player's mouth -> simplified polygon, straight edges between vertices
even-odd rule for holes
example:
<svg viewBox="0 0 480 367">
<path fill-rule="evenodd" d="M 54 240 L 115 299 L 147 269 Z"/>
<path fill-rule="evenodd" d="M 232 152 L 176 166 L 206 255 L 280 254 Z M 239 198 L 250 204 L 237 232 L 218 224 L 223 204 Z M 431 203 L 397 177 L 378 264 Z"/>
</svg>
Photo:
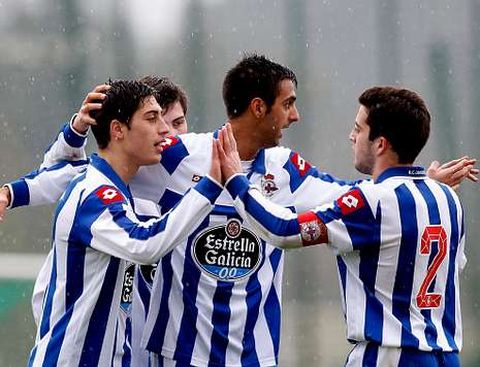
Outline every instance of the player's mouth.
<svg viewBox="0 0 480 367">
<path fill-rule="evenodd" d="M 155 149 L 158 154 L 161 154 L 163 151 L 163 144 L 165 141 L 165 139 L 163 139 L 155 143 L 154 144 Z"/>
</svg>

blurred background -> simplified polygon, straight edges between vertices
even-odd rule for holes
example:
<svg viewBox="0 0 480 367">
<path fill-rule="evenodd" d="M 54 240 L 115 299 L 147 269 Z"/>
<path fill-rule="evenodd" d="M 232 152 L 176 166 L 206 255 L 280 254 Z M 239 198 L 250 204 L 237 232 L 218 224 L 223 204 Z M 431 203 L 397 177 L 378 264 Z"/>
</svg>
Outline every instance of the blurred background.
<svg viewBox="0 0 480 367">
<path fill-rule="evenodd" d="M 347 137 L 355 118 L 358 96 L 367 87 L 387 84 L 407 87 L 418 91 L 427 101 L 433 116 L 432 135 L 418 162 L 427 166 L 433 159 L 446 160 L 466 154 L 479 158 L 480 112 L 480 1 L 358 0 L 176 0 L 103 0 L 0 0 L 0 182 L 5 183 L 38 166 L 45 150 L 62 124 L 78 109 L 85 95 L 94 85 L 112 78 L 134 78 L 152 73 L 169 76 L 186 89 L 190 99 L 188 118 L 190 131 L 202 132 L 218 128 L 226 119 L 221 96 L 221 84 L 226 72 L 247 52 L 263 53 L 296 71 L 299 81 L 297 92 L 301 121 L 290 128 L 282 143 L 301 152 L 304 157 L 321 169 L 344 178 L 356 178 Z M 288 252 L 284 278 L 284 308 L 280 366 L 342 366 L 350 347 L 346 340 L 333 255 L 323 247 Z M 35 334 L 30 308 L 30 296 L 38 267 L 49 248 L 53 206 L 10 211 L 0 231 L 0 366 L 24 366 Z M 464 335 L 463 366 L 480 366 L 480 281 L 480 247 L 475 239 L 480 237 L 480 185 L 466 182 L 459 191 L 467 212 L 467 267 L 462 276 Z"/>
</svg>

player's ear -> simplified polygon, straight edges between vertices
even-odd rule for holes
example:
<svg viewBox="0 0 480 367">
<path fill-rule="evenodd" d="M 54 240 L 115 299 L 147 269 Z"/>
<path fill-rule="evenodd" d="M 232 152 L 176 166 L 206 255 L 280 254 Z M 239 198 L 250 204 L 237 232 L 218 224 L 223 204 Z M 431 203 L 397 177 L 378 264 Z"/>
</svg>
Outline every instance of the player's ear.
<svg viewBox="0 0 480 367">
<path fill-rule="evenodd" d="M 123 128 L 124 124 L 123 124 L 119 121 L 116 119 L 115 119 L 111 121 L 110 126 L 110 132 L 111 140 L 119 140 L 123 139 L 124 135 L 123 134 Z"/>
<path fill-rule="evenodd" d="M 257 118 L 263 118 L 265 115 L 267 108 L 266 110 L 266 105 L 263 99 L 256 97 L 251 100 L 250 105 L 250 109 L 253 115 Z"/>
<path fill-rule="evenodd" d="M 377 137 L 374 142 L 376 148 L 377 154 L 377 155 L 381 155 L 385 153 L 390 149 L 391 149 L 391 145 L 389 141 L 384 137 L 382 136 Z"/>
</svg>

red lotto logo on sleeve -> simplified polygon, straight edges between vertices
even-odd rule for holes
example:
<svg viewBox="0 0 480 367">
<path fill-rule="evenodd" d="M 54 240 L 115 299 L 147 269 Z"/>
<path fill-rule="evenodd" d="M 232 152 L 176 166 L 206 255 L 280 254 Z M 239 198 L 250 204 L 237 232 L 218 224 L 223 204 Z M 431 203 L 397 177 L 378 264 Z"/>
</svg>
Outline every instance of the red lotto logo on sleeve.
<svg viewBox="0 0 480 367">
<path fill-rule="evenodd" d="M 173 136 L 169 136 L 165 138 L 164 142 L 161 143 L 162 149 L 165 150 L 172 146 L 173 146 L 178 143 L 179 139 Z"/>
<path fill-rule="evenodd" d="M 107 205 L 116 202 L 120 202 L 124 201 L 124 198 L 122 194 L 116 189 L 112 187 L 107 186 L 103 186 L 96 191 L 96 195 L 103 203 Z"/>
<path fill-rule="evenodd" d="M 294 154 L 291 158 L 292 163 L 293 163 L 298 170 L 300 174 L 302 177 L 310 170 L 311 166 L 311 164 L 300 156 L 298 153 L 294 153 Z"/>
<path fill-rule="evenodd" d="M 365 206 L 365 202 L 363 197 L 359 189 L 354 189 L 345 194 L 338 199 L 337 200 L 337 204 L 340 208 L 343 215 L 347 215 L 356 211 L 360 209 Z"/>
</svg>

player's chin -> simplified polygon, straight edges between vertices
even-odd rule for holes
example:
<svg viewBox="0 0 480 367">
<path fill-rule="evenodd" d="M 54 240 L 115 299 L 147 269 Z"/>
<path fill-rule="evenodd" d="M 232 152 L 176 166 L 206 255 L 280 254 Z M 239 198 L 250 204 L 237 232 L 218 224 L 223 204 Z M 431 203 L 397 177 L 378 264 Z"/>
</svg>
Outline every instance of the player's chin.
<svg viewBox="0 0 480 367">
<path fill-rule="evenodd" d="M 153 154 L 147 158 L 142 162 L 142 165 L 151 165 L 159 163 L 161 159 L 161 155 L 160 153 L 157 153 Z"/>
</svg>

